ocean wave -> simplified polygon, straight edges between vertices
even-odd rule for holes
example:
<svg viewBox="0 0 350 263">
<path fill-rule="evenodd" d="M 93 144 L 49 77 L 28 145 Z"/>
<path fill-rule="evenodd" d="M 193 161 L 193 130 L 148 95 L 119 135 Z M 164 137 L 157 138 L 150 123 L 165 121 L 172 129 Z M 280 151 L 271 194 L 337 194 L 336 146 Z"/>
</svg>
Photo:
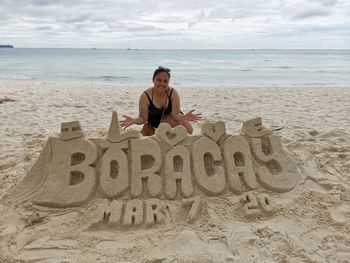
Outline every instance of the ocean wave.
<svg viewBox="0 0 350 263">
<path fill-rule="evenodd" d="M 0 79 L 7 80 L 36 80 L 36 77 L 32 76 L 18 75 L 0 75 Z"/>
<path fill-rule="evenodd" d="M 294 67 L 288 66 L 275 66 L 277 67 L 273 67 L 271 68 L 284 69 L 290 69 Z"/>
<path fill-rule="evenodd" d="M 129 80 L 132 78 L 125 76 L 116 76 L 108 75 L 104 75 L 102 76 L 94 77 L 90 77 L 87 79 L 101 80 L 106 81 L 110 81 L 125 80 Z"/>
</svg>

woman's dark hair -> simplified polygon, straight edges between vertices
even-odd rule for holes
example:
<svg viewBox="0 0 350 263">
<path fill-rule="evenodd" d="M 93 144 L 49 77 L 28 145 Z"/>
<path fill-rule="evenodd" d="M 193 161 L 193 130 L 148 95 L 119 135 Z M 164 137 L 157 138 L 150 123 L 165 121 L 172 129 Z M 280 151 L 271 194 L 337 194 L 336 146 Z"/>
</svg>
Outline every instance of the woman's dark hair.
<svg viewBox="0 0 350 263">
<path fill-rule="evenodd" d="M 164 68 L 166 67 L 159 66 L 154 72 L 152 80 L 154 81 L 155 78 L 159 73 L 166 72 L 170 79 L 170 71 L 172 71 L 168 68 Z"/>
</svg>

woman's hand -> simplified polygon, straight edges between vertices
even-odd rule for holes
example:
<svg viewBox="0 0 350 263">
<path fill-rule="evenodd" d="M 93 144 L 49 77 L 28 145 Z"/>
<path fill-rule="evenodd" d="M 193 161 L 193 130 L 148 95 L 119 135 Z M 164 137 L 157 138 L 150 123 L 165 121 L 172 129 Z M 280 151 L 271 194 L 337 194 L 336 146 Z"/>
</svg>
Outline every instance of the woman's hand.
<svg viewBox="0 0 350 263">
<path fill-rule="evenodd" d="M 182 116 L 182 120 L 193 122 L 195 122 L 201 120 L 201 114 L 193 114 L 194 110 L 192 110 L 190 111 L 184 115 Z"/>
<path fill-rule="evenodd" d="M 121 126 L 123 129 L 124 130 L 130 126 L 134 124 L 134 119 L 129 116 L 125 115 L 122 116 L 125 118 L 125 119 L 119 122 Z"/>
</svg>

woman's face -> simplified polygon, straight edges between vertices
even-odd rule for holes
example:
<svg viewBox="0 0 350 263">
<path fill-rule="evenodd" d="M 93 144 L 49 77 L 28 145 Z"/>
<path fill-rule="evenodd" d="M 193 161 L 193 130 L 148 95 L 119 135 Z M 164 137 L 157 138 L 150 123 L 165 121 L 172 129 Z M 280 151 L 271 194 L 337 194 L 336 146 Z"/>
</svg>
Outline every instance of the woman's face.
<svg viewBox="0 0 350 263">
<path fill-rule="evenodd" d="M 163 91 L 168 89 L 167 88 L 169 87 L 169 81 L 170 79 L 167 73 L 165 72 L 159 72 L 155 77 L 153 81 L 155 89 L 159 91 Z"/>
</svg>

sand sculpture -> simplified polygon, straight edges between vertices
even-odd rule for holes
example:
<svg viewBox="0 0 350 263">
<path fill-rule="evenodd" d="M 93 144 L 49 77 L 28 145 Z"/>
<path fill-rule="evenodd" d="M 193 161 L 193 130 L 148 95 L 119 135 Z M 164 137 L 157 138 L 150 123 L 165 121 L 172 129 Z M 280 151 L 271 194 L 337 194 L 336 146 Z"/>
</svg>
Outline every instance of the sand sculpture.
<svg viewBox="0 0 350 263">
<path fill-rule="evenodd" d="M 97 224 L 107 218 L 110 224 L 119 224 L 125 227 L 143 225 L 149 226 L 164 222 L 165 200 L 180 200 L 183 207 L 189 207 L 188 222 L 194 222 L 199 213 L 203 197 L 227 194 L 241 195 L 242 209 L 247 216 L 252 216 L 262 211 L 268 213 L 272 211 L 271 203 L 267 194 L 254 195 L 248 191 L 261 188 L 274 192 L 287 192 L 295 187 L 299 179 L 298 167 L 283 148 L 279 137 L 272 134 L 270 130 L 263 127 L 260 117 L 244 123 L 240 135 L 228 135 L 223 122 L 202 125 L 201 135 L 189 136 L 181 125 L 171 129 L 170 124 L 162 123 L 154 136 L 148 137 L 141 137 L 138 131 L 132 130 L 122 131 L 119 125 L 117 113 L 113 112 L 107 139 L 89 139 L 85 137 L 79 122 L 62 123 L 59 138 L 49 138 L 40 156 L 29 173 L 20 184 L 16 186 L 8 196 L 7 201 L 15 204 L 30 201 L 37 205 L 55 208 L 63 208 L 86 205 L 93 199 L 102 199 L 92 223 Z"/>
</svg>

